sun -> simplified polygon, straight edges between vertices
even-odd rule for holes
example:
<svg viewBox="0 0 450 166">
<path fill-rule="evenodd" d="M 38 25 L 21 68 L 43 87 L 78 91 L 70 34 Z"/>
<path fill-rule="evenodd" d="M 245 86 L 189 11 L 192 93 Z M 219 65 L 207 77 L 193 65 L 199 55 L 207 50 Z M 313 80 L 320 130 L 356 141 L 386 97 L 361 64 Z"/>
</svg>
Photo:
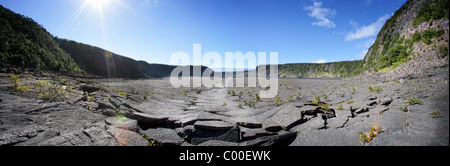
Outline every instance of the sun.
<svg viewBox="0 0 450 166">
<path fill-rule="evenodd" d="M 90 4 L 95 7 L 100 8 L 101 8 L 106 5 L 107 5 L 110 0 L 87 0 L 89 4 Z"/>
</svg>

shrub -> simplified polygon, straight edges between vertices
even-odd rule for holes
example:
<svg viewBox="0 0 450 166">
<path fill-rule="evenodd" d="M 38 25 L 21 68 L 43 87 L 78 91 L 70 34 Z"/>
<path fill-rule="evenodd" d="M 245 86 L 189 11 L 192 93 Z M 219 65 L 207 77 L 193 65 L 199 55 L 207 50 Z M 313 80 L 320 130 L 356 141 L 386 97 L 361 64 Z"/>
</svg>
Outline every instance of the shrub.
<svg viewBox="0 0 450 166">
<path fill-rule="evenodd" d="M 256 92 L 255 94 L 255 99 L 256 101 L 260 101 L 260 97 Z"/>
<path fill-rule="evenodd" d="M 14 89 L 13 90 L 21 92 L 26 92 L 30 90 L 30 86 L 28 85 L 22 85 L 19 78 L 22 76 L 18 75 L 13 75 L 10 77 L 14 79 L 10 81 L 10 87 Z"/>
<path fill-rule="evenodd" d="M 339 105 L 337 109 L 338 110 L 343 110 L 343 104 L 342 103 L 340 104 Z"/>
<path fill-rule="evenodd" d="M 124 96 L 128 95 L 123 91 L 119 90 L 118 90 L 118 94 Z"/>
<path fill-rule="evenodd" d="M 247 105 L 250 107 L 254 108 L 256 103 L 256 102 L 252 100 L 248 100 L 250 101 L 247 101 Z"/>
<path fill-rule="evenodd" d="M 222 106 L 227 106 L 227 103 L 225 102 L 223 102 Z"/>
<path fill-rule="evenodd" d="M 19 78 L 22 76 L 18 75 L 11 75 L 11 78 L 14 80 L 11 80 L 10 85 L 11 88 L 16 89 L 21 86 L 21 83 Z"/>
<path fill-rule="evenodd" d="M 412 38 L 412 41 L 415 43 L 420 41 L 422 37 L 420 33 L 417 31 L 416 30 Z"/>
<path fill-rule="evenodd" d="M 407 103 L 410 105 L 421 104 L 422 104 L 422 100 L 421 102 L 418 98 L 415 97 L 413 97 L 409 99 Z"/>
<path fill-rule="evenodd" d="M 318 95 L 314 95 L 314 99 L 316 100 L 312 101 L 313 104 L 319 104 L 320 102 L 320 96 Z"/>
<path fill-rule="evenodd" d="M 408 111 L 408 107 L 409 106 L 405 105 L 401 107 L 400 106 L 400 110 L 404 111 L 402 112 L 407 112 Z"/>
<path fill-rule="evenodd" d="M 278 108 L 278 106 L 282 105 L 283 100 L 279 97 L 277 97 L 275 101 L 275 104 Z"/>
<path fill-rule="evenodd" d="M 61 86 L 57 84 L 50 84 L 47 88 L 46 90 L 42 91 L 41 92 L 39 95 L 40 98 L 46 100 L 51 100 L 56 101 L 57 99 L 66 95 L 66 93 L 62 87 L 63 86 Z"/>
<path fill-rule="evenodd" d="M 354 103 L 354 100 L 349 100 L 351 101 L 347 101 L 347 105 L 348 104 Z"/>
<path fill-rule="evenodd" d="M 39 86 L 47 86 L 48 85 L 48 81 L 42 80 L 38 80 L 36 84 Z"/>
<path fill-rule="evenodd" d="M 143 99 L 146 100 L 147 100 L 147 99 L 149 95 L 146 93 L 143 94 Z"/>
<path fill-rule="evenodd" d="M 243 109 L 243 107 L 241 103 L 239 103 L 237 107 L 241 109 Z"/>
<path fill-rule="evenodd" d="M 96 100 L 94 96 L 92 95 L 90 96 L 88 92 L 85 92 L 85 98 L 87 102 L 95 102 Z"/>
<path fill-rule="evenodd" d="M 290 103 L 293 98 L 293 96 L 291 94 L 287 99 L 286 103 Z"/>
<path fill-rule="evenodd" d="M 434 110 L 431 112 L 429 113 L 431 114 L 433 119 L 437 118 L 438 116 L 439 118 L 440 112 L 439 110 Z"/>
<path fill-rule="evenodd" d="M 379 87 L 375 88 L 372 88 L 370 85 L 369 88 L 368 88 L 370 92 L 374 92 L 379 93 L 383 90 Z"/>
<path fill-rule="evenodd" d="M 238 95 L 239 98 L 241 98 L 243 93 L 241 90 Z"/>
</svg>

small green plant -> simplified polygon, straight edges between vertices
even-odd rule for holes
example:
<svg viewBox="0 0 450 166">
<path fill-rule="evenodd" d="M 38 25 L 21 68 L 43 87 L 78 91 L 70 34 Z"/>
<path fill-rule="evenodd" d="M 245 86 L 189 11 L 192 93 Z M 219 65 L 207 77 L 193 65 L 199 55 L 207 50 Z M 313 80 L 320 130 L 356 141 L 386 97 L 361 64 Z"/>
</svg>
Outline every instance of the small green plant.
<svg viewBox="0 0 450 166">
<path fill-rule="evenodd" d="M 370 92 L 374 92 L 379 93 L 383 90 L 379 87 L 373 88 L 372 88 L 370 85 L 369 88 L 368 88 Z"/>
<path fill-rule="evenodd" d="M 85 92 L 85 95 L 84 95 L 87 102 L 95 102 L 96 100 L 96 99 L 93 95 L 89 95 L 89 93 L 87 92 Z"/>
<path fill-rule="evenodd" d="M 313 104 L 319 104 L 320 102 L 320 96 L 318 95 L 314 95 L 315 100 L 312 101 Z"/>
<path fill-rule="evenodd" d="M 125 91 L 120 90 L 118 90 L 118 94 L 124 96 L 128 95 L 124 92 Z"/>
<path fill-rule="evenodd" d="M 241 90 L 238 95 L 239 99 L 242 97 L 243 92 Z"/>
<path fill-rule="evenodd" d="M 201 92 L 201 89 L 197 89 L 196 92 L 198 94 L 202 93 Z"/>
<path fill-rule="evenodd" d="M 250 107 L 254 108 L 256 104 L 256 102 L 252 100 L 248 100 L 250 101 L 247 101 L 247 105 Z"/>
<path fill-rule="evenodd" d="M 291 95 L 285 100 L 287 100 L 286 103 L 290 103 L 293 98 L 293 96 Z"/>
<path fill-rule="evenodd" d="M 409 99 L 407 103 L 410 105 L 421 104 L 422 104 L 422 100 L 421 102 L 418 98 L 415 97 L 413 97 Z"/>
<path fill-rule="evenodd" d="M 255 94 L 255 99 L 256 101 L 260 101 L 260 97 L 256 92 Z"/>
<path fill-rule="evenodd" d="M 85 105 L 85 108 L 90 111 L 92 110 L 92 107 L 88 105 Z"/>
<path fill-rule="evenodd" d="M 141 136 L 146 140 L 147 140 L 148 144 L 149 142 L 148 146 L 156 146 L 157 144 L 155 140 L 151 139 L 149 139 L 146 135 L 142 134 Z"/>
<path fill-rule="evenodd" d="M 339 104 L 337 110 L 343 110 L 343 104 L 341 104 L 343 103 Z"/>
<path fill-rule="evenodd" d="M 11 75 L 12 80 L 13 79 L 10 83 L 10 87 L 14 89 L 16 89 L 21 86 L 21 83 L 19 78 L 22 76 L 18 75 Z"/>
<path fill-rule="evenodd" d="M 372 140 L 381 132 L 383 132 L 378 129 L 379 128 L 373 127 L 371 125 L 370 130 L 368 134 L 366 133 L 361 132 L 363 131 L 359 131 L 358 134 L 360 134 L 360 139 L 359 144 L 360 146 L 364 145 L 368 143 Z"/>
<path fill-rule="evenodd" d="M 319 105 L 318 106 L 322 109 L 328 111 L 329 110 L 329 106 L 332 104 L 326 103 L 319 103 Z"/>
<path fill-rule="evenodd" d="M 368 139 L 368 138 L 367 134 L 362 132 L 363 131 L 359 131 L 358 133 L 360 136 L 359 144 L 357 145 L 361 146 L 366 144 Z"/>
<path fill-rule="evenodd" d="M 234 96 L 236 95 L 234 90 L 231 90 L 231 95 Z"/>
<path fill-rule="evenodd" d="M 400 110 L 404 111 L 402 112 L 407 112 L 408 110 L 408 105 L 403 105 L 405 106 L 400 107 Z"/>
<path fill-rule="evenodd" d="M 17 91 L 22 92 L 26 92 L 30 90 L 30 86 L 28 85 L 22 85 L 19 78 L 22 76 L 19 75 L 13 75 L 10 77 L 14 79 L 10 82 L 10 87 Z"/>
<path fill-rule="evenodd" d="M 237 107 L 241 109 L 243 109 L 243 107 L 241 103 L 239 103 Z"/>
<path fill-rule="evenodd" d="M 36 84 L 39 86 L 47 86 L 48 85 L 48 81 L 42 80 L 38 80 Z"/>
<path fill-rule="evenodd" d="M 62 87 L 63 86 L 61 86 L 57 84 L 50 84 L 47 88 L 46 90 L 41 91 L 41 93 L 39 95 L 40 98 L 46 100 L 51 100 L 56 101 L 57 99 L 66 95 L 66 93 Z"/>
<path fill-rule="evenodd" d="M 440 111 L 438 110 L 432 110 L 434 111 L 430 112 L 430 116 L 431 114 L 433 119 L 434 119 L 439 117 L 440 113 Z"/>
<path fill-rule="evenodd" d="M 222 106 L 227 106 L 227 103 L 225 102 L 223 102 Z"/>
<path fill-rule="evenodd" d="M 347 105 L 348 104 L 354 103 L 354 100 L 349 100 L 351 101 L 347 101 Z"/>
<path fill-rule="evenodd" d="M 275 104 L 277 107 L 282 105 L 283 100 L 279 97 L 277 97 L 275 101 Z"/>
<path fill-rule="evenodd" d="M 146 100 L 147 100 L 147 99 L 149 95 L 146 93 L 143 94 L 143 99 Z"/>
<path fill-rule="evenodd" d="M 249 97 L 253 95 L 254 94 L 250 91 L 247 91 L 247 93 Z"/>
<path fill-rule="evenodd" d="M 353 86 L 352 89 L 351 95 L 353 95 L 355 92 L 355 88 Z"/>
<path fill-rule="evenodd" d="M 187 96 L 187 91 L 184 91 L 184 96 Z"/>
</svg>

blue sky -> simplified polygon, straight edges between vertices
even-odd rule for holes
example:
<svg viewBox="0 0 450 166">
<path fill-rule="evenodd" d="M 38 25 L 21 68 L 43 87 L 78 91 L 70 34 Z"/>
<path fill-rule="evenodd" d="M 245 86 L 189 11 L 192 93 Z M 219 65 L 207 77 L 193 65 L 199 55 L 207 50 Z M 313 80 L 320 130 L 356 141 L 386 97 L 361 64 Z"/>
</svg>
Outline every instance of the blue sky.
<svg viewBox="0 0 450 166">
<path fill-rule="evenodd" d="M 202 54 L 212 50 L 224 56 L 226 52 L 274 52 L 278 52 L 279 64 L 292 63 L 330 62 L 362 59 L 384 23 L 407 0 L 231 0 L 1 0 L 0 4 L 16 12 L 29 17 L 45 27 L 50 33 L 56 36 L 100 47 L 121 55 L 153 63 L 169 64 L 171 55 L 178 51 L 183 51 L 192 56 L 193 44 L 202 44 Z"/>
</svg>

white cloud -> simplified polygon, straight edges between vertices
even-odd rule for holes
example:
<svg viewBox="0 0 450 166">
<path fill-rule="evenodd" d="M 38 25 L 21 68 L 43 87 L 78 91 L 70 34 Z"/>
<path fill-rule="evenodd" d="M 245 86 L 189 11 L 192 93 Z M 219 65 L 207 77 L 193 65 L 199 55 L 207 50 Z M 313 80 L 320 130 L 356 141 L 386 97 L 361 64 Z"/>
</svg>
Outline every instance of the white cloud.
<svg viewBox="0 0 450 166">
<path fill-rule="evenodd" d="M 311 63 L 327 63 L 327 60 L 323 59 L 319 59 L 319 60 L 314 61 Z"/>
<path fill-rule="evenodd" d="M 328 8 L 322 8 L 322 2 L 320 1 L 318 2 L 313 2 L 313 5 L 311 6 L 305 6 L 303 9 L 311 12 L 307 14 L 309 15 L 309 16 L 316 19 L 316 22 L 313 22 L 313 25 L 330 28 L 335 28 L 336 26 L 332 20 L 328 19 L 336 14 L 336 10 Z"/>
<path fill-rule="evenodd" d="M 378 19 L 377 21 L 367 26 L 357 27 L 355 31 L 349 32 L 345 37 L 345 41 L 350 41 L 368 37 L 375 36 L 376 36 L 386 21 L 390 16 L 387 14 Z M 353 25 L 356 23 L 353 21 L 351 21 L 351 24 Z"/>
</svg>

